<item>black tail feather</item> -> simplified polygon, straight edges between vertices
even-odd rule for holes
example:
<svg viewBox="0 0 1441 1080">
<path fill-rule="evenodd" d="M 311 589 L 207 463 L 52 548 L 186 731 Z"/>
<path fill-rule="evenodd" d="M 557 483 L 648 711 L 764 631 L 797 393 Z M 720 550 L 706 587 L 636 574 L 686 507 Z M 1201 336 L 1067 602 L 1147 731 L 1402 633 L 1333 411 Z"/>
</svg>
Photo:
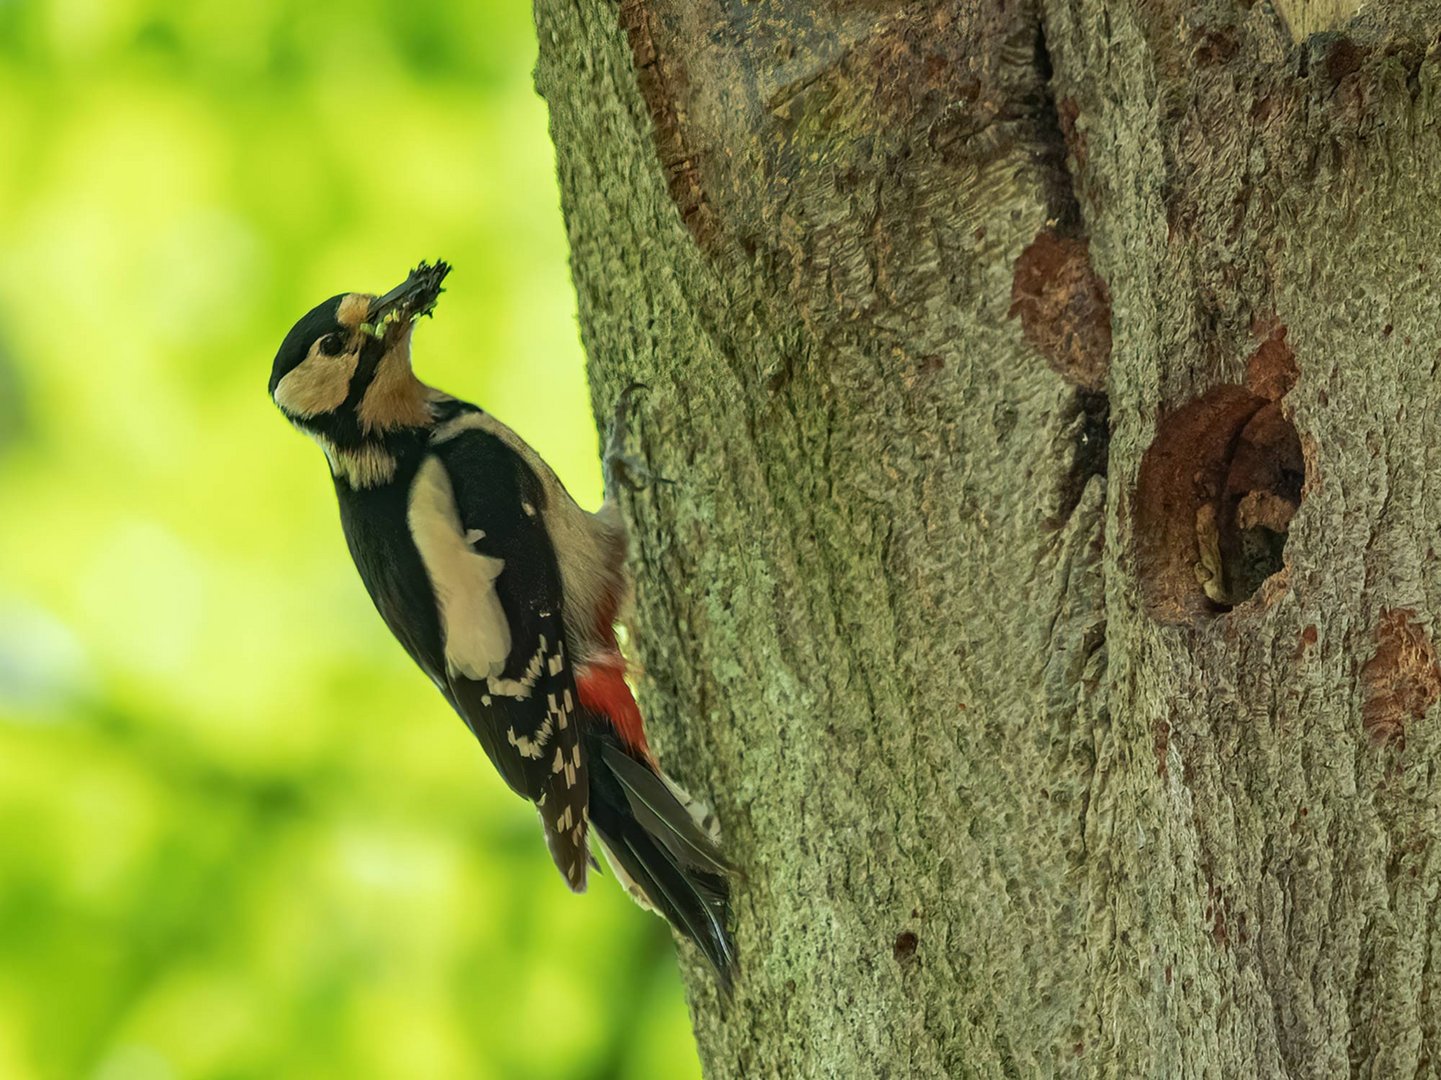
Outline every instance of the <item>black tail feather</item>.
<svg viewBox="0 0 1441 1080">
<path fill-rule="evenodd" d="M 727 927 L 729 912 L 729 885 L 725 872 L 727 865 L 712 840 L 694 821 L 683 803 L 646 763 L 637 760 L 608 735 L 596 735 L 591 755 L 590 821 L 620 874 L 678 931 L 695 943 L 712 967 L 724 992 L 730 994 L 736 964 L 735 945 Z"/>
<path fill-rule="evenodd" d="M 649 834 L 666 847 L 677 860 L 692 868 L 707 870 L 717 875 L 724 875 L 734 870 L 724 858 L 715 842 L 695 821 L 663 778 L 619 747 L 610 745 L 603 748 L 602 758 L 626 791 L 629 807 Z"/>
</svg>

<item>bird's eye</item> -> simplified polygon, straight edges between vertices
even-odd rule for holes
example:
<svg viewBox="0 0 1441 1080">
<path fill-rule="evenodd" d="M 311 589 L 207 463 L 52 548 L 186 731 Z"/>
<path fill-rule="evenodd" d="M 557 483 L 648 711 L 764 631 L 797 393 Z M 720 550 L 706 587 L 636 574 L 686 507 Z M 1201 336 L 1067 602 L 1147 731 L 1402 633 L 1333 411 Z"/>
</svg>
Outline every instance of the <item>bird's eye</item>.
<svg viewBox="0 0 1441 1080">
<path fill-rule="evenodd" d="M 319 345 L 322 352 L 328 356 L 334 356 L 340 354 L 344 348 L 344 342 L 341 336 L 337 333 L 331 333 L 320 339 Z"/>
</svg>

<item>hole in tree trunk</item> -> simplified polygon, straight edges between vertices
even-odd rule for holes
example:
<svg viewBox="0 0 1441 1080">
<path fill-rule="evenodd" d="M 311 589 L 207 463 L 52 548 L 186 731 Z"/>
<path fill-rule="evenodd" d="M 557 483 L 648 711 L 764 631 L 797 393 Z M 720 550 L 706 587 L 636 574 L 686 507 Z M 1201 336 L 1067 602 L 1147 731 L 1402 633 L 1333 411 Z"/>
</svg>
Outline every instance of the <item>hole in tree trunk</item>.
<svg viewBox="0 0 1441 1080">
<path fill-rule="evenodd" d="M 1289 524 L 1301 502 L 1306 470 L 1298 432 L 1277 403 L 1238 385 L 1221 385 L 1181 407 L 1161 420 L 1155 440 L 1143 456 L 1138 483 L 1135 516 L 1139 571 L 1149 614 L 1164 622 L 1178 622 L 1223 613 L 1251 598 L 1266 580 L 1281 571 Z"/>
<path fill-rule="evenodd" d="M 904 931 L 896 937 L 893 948 L 893 953 L 897 962 L 905 962 L 911 960 L 915 955 L 918 945 L 918 935 L 912 931 Z"/>
</svg>

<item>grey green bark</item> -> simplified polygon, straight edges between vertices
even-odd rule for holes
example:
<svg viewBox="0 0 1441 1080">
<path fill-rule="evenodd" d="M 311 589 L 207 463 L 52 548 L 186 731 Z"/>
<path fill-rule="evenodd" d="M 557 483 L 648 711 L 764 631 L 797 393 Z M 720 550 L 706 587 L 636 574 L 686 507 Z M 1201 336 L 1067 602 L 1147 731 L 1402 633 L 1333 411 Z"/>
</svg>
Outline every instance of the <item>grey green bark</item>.
<svg viewBox="0 0 1441 1080">
<path fill-rule="evenodd" d="M 1441 314 L 1432 283 L 1441 264 L 1441 8 L 1423 5 L 1136 0 L 982 1 L 537 0 L 540 88 L 549 103 L 598 416 L 630 380 L 648 382 L 643 447 L 655 470 L 678 481 L 631 498 L 642 698 L 664 761 L 690 789 L 713 800 L 743 874 L 734 912 L 742 969 L 733 1001 L 720 1001 L 695 956 L 683 957 L 703 1060 L 711 1077 L 1410 1077 L 1437 1073 L 1441 783 L 1431 619 L 1441 606 L 1435 547 L 1441 495 Z"/>
</svg>

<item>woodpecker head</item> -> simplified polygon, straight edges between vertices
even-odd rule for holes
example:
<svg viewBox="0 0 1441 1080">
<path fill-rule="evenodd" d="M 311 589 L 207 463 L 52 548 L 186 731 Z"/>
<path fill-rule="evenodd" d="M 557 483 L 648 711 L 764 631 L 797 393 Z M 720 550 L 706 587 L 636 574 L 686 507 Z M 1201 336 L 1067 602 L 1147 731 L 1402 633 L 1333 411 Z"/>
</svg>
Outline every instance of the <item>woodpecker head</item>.
<svg viewBox="0 0 1441 1080">
<path fill-rule="evenodd" d="M 403 283 L 382 296 L 363 293 L 340 294 L 318 305 L 299 320 L 284 338 L 274 362 L 268 388 L 274 401 L 295 426 L 320 439 L 327 448 L 352 448 L 402 428 L 424 427 L 429 421 L 427 389 L 411 372 L 410 341 L 415 318 L 432 313 L 450 267 L 441 260 L 433 264 L 421 263 Z"/>
</svg>

